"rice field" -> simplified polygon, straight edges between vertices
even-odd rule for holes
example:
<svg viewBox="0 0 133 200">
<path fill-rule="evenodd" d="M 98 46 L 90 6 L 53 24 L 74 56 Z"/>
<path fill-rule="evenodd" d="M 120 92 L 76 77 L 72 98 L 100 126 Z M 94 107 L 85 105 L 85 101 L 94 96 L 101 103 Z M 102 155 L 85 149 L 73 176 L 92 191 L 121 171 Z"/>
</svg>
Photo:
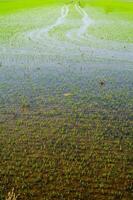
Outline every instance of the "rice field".
<svg viewBox="0 0 133 200">
<path fill-rule="evenodd" d="M 132 167 L 133 163 L 133 69 L 133 2 L 128 0 L 114 0 L 110 1 L 98 0 L 77 1 L 57 0 L 41 0 L 37 1 L 25 0 L 0 0 L 0 200 L 122 200 L 132 200 L 133 196 L 133 171 Z"/>
</svg>

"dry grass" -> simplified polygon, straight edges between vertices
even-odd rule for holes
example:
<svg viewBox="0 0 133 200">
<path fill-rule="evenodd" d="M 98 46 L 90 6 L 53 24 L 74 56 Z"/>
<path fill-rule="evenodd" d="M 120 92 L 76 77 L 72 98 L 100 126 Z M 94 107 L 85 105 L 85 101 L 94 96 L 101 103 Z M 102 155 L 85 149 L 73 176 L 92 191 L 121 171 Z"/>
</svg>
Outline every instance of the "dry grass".
<svg viewBox="0 0 133 200">
<path fill-rule="evenodd" d="M 14 188 L 9 192 L 8 193 L 6 200 L 17 200 L 17 197 L 14 191 Z"/>
</svg>

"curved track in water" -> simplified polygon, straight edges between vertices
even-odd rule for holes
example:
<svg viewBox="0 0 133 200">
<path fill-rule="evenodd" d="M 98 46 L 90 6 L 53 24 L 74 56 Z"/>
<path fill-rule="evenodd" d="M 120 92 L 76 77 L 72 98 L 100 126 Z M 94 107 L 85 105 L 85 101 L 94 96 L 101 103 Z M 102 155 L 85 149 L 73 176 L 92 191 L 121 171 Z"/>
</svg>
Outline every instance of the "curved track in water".
<svg viewBox="0 0 133 200">
<path fill-rule="evenodd" d="M 114 13 L 105 19 L 105 13 L 100 14 L 102 23 L 99 25 L 98 10 L 93 16 L 91 8 L 87 7 L 82 8 L 77 4 L 70 5 L 57 5 L 40 8 L 31 9 L 16 13 L 6 16 L 0 17 L 0 29 L 2 28 L 3 32 L 0 30 L 0 127 L 0 151 L 2 152 L 0 158 L 0 198 L 2 193 L 7 195 L 8 189 L 16 188 L 12 191 L 18 192 L 20 199 L 26 200 L 31 199 L 36 200 L 45 199 L 49 200 L 53 199 L 57 200 L 66 199 L 78 199 L 113 200 L 117 199 L 130 200 L 130 193 L 132 189 L 132 155 L 131 148 L 132 144 L 133 104 L 133 44 L 128 42 L 133 40 L 113 40 L 110 34 L 106 37 L 101 38 L 96 31 L 107 23 L 108 26 L 112 25 L 113 17 Z M 119 25 L 120 19 L 118 19 L 115 25 Z M 126 23 L 123 17 L 122 24 Z M 4 39 L 6 34 L 7 40 Z M 5 199 L 3 195 L 1 199 Z"/>
<path fill-rule="evenodd" d="M 129 50 L 128 52 L 121 48 L 125 45 L 131 49 L 133 49 L 133 45 L 131 44 L 125 44 L 125 43 L 106 40 L 101 40 L 89 34 L 89 27 L 94 26 L 95 26 L 97 22 L 89 17 L 88 13 L 86 12 L 84 8 L 82 8 L 77 4 L 75 4 L 72 9 L 79 15 L 79 17 L 77 21 L 76 28 L 75 25 L 75 20 L 69 17 L 69 13 L 71 13 L 71 9 L 70 6 L 63 6 L 61 9 L 59 17 L 54 21 L 56 22 L 46 27 L 28 32 L 24 34 L 25 36 L 24 40 L 29 39 L 33 42 L 35 48 L 37 49 L 46 50 L 47 48 L 47 54 L 52 54 L 53 50 L 56 55 L 60 54 L 60 53 L 64 55 L 68 53 L 68 57 L 70 55 L 69 52 L 70 50 L 71 54 L 78 55 L 83 54 L 87 56 L 92 56 L 92 51 L 95 58 L 96 57 L 105 59 L 112 58 L 119 60 L 128 60 L 132 61 L 132 51 Z M 73 23 L 73 27 L 69 25 Z M 65 26 L 69 27 L 65 30 Z M 113 50 L 114 46 L 116 49 Z M 63 36 L 63 39 L 60 38 Z M 75 53 L 74 51 L 75 48 Z"/>
<path fill-rule="evenodd" d="M 4 55 L 8 53 L 8 54 L 12 54 L 16 55 L 21 54 L 32 55 L 42 55 L 49 56 L 54 55 L 56 56 L 61 55 L 65 57 L 80 56 L 84 55 L 86 58 L 111 59 L 122 60 L 133 61 L 133 55 L 132 51 L 133 49 L 133 45 L 129 43 L 123 42 L 118 42 L 109 40 L 101 39 L 92 35 L 89 31 L 92 26 L 94 27 L 97 26 L 97 21 L 93 19 L 89 16 L 89 12 L 85 8 L 81 8 L 78 4 L 72 6 L 68 5 L 65 5 L 60 8 L 60 12 L 53 23 L 47 25 L 46 26 L 44 22 L 44 27 L 32 29 L 32 30 L 25 31 L 15 35 L 10 41 L 16 46 L 12 49 L 5 47 L 1 47 L 1 51 Z M 126 49 L 122 48 L 126 45 Z M 21 40 L 21 46 L 19 44 Z M 76 17 L 74 16 L 76 13 Z"/>
</svg>

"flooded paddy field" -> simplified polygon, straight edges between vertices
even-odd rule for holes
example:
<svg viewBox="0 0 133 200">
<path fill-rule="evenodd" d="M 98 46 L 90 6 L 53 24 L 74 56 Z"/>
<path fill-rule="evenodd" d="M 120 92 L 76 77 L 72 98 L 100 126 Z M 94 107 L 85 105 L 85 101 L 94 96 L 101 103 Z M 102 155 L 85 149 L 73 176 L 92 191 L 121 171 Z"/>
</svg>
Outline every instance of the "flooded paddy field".
<svg viewBox="0 0 133 200">
<path fill-rule="evenodd" d="M 6 9 L 1 9 L 0 20 L 0 200 L 4 200 L 9 192 L 14 188 L 14 192 L 17 200 L 54 200 L 67 199 L 74 200 L 132 200 L 133 184 L 132 180 L 133 176 L 132 166 L 133 162 L 132 151 L 133 117 L 133 41 L 132 33 L 133 31 L 133 23 L 132 5 L 128 6 L 129 0 L 126 5 L 128 12 L 123 8 L 113 4 L 107 5 L 101 4 L 97 6 L 76 1 L 44 5 L 39 0 L 40 4 L 29 4 L 20 9 L 20 4 L 16 6 L 16 11 L 10 12 L 5 12 Z M 1 0 L 0 5 L 4 5 Z"/>
</svg>

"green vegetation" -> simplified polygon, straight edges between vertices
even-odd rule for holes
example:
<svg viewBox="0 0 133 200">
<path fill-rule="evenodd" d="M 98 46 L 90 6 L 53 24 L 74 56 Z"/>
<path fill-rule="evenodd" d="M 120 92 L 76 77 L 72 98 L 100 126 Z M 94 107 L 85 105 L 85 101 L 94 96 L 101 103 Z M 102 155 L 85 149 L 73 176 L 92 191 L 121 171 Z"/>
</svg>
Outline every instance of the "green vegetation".
<svg viewBox="0 0 133 200">
<path fill-rule="evenodd" d="M 126 0 L 71 0 L 73 1 L 69 0 L 0 0 L 0 14 L 5 14 L 16 11 L 22 9 L 38 7 L 42 6 L 51 5 L 69 3 L 74 3 L 78 2 L 83 6 L 89 5 L 99 7 L 103 7 L 107 9 L 108 10 L 117 9 L 122 11 L 131 12 L 129 11 L 133 12 L 133 2 Z"/>
<path fill-rule="evenodd" d="M 65 1 L 61 0 L 55 0 L 57 1 L 53 0 L 0 0 L 0 15 L 2 14 L 6 14 L 18 11 L 19 10 L 27 9 L 32 8 L 40 7 L 42 6 L 46 6 L 50 4 L 62 4 L 66 1 L 64 0 Z"/>
<path fill-rule="evenodd" d="M 27 112 L 16 119 L 9 120 L 1 124 L 0 144 L 1 150 L 0 176 L 1 180 L 0 184 L 1 192 L 1 200 L 14 186 L 16 194 L 19 194 L 18 199 L 28 200 L 29 199 L 49 199 L 89 199 L 116 199 L 121 198 L 131 200 L 132 182 L 132 145 L 131 138 L 126 133 L 133 131 L 129 128 L 130 124 L 126 121 L 120 121 L 101 119 L 95 115 L 89 116 L 89 117 L 76 115 L 76 111 L 71 117 L 68 113 L 66 116 L 55 111 L 51 111 L 52 114 L 43 112 L 35 113 L 31 113 Z"/>
<path fill-rule="evenodd" d="M 0 165 L 0 182 L 1 198 L 2 200 L 13 187 L 19 199 L 25 200 L 30 199 L 34 200 L 39 199 L 57 200 L 62 199 L 96 199 L 94 200 L 120 199 L 131 200 L 132 184 L 132 144 L 133 120 L 132 109 L 133 107 L 130 89 L 132 82 L 132 73 L 122 71 L 115 71 L 103 68 L 103 69 L 89 69 L 87 65 L 84 69 L 68 69 L 56 71 L 50 69 L 47 73 L 41 68 L 34 70 L 35 74 L 30 75 L 30 83 L 25 80 L 22 90 L 7 95 L 7 102 L 5 98 L 3 102 L 8 104 L 6 109 L 1 108 L 0 125 L 0 150 L 1 154 Z M 35 75 L 40 77 L 37 84 L 33 79 Z M 57 80 L 60 73 L 60 81 Z"/>
<path fill-rule="evenodd" d="M 107 8 L 109 10 L 107 11 L 114 9 L 115 9 L 128 12 L 129 11 L 133 11 L 133 2 L 129 0 L 87 0 L 89 1 L 83 0 L 84 1 L 80 1 L 87 5 L 88 4 L 92 6 L 101 7 Z"/>
<path fill-rule="evenodd" d="M 59 17 L 59 5 L 63 5 L 66 1 L 42 1 L 44 0 L 34 1 L 18 0 L 14 1 L 0 1 L 0 16 L 1 14 L 0 21 L 0 42 L 5 41 L 9 42 L 10 39 L 18 34 L 22 33 L 26 31 L 39 28 L 43 26 L 47 26 L 47 24 L 52 24 L 54 20 Z M 88 28 L 88 34 L 100 39 L 104 40 L 123 41 L 131 43 L 133 40 L 132 34 L 133 30 L 133 24 L 132 26 L 133 17 L 132 2 L 128 3 L 123 1 L 120 4 L 120 1 L 90 1 L 88 4 L 81 1 L 79 5 L 83 7 L 91 18 L 96 22 Z M 70 7 L 70 12 L 67 19 L 79 20 L 79 26 L 81 17 L 75 11 L 74 6 Z M 64 40 L 66 36 L 64 33 L 71 28 L 70 24 L 66 24 L 58 30 L 54 29 L 53 34 L 58 31 L 60 35 Z M 7 14 L 15 12 L 16 16 L 12 15 L 8 15 Z M 93 44 L 91 40 L 88 42 L 94 46 L 94 42 Z M 66 2 L 67 5 L 70 5 L 70 2 Z M 29 8 L 37 8 L 32 10 Z M 122 10 L 120 5 L 123 5 Z M 75 0 L 73 4 L 71 5 L 75 4 Z M 20 11 L 22 12 L 17 12 L 15 11 Z M 14 23 L 9 23 L 11 21 Z M 118 3 L 117 6 L 116 2 Z M 4 17 L 5 13 L 6 16 Z M 38 12 L 37 10 L 38 7 Z"/>
<path fill-rule="evenodd" d="M 133 158 L 133 142 L 132 138 L 133 128 L 133 98 L 132 94 L 133 80 L 133 60 L 132 53 L 133 48 L 132 44 L 133 40 L 132 35 L 133 3 L 128 1 L 112 0 L 107 1 L 103 0 L 70 1 L 62 0 L 0 0 L 0 200 L 121 200 L 132 200 L 133 184 L 133 172 L 132 168 Z"/>
</svg>

